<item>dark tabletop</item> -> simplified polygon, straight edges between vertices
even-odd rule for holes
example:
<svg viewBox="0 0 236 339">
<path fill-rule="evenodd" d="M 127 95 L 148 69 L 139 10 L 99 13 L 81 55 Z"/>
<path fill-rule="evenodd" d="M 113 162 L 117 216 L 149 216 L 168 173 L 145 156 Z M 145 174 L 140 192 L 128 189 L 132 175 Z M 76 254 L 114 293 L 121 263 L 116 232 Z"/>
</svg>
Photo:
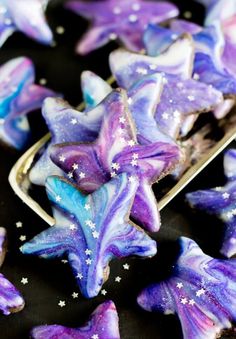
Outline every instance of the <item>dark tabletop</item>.
<svg viewBox="0 0 236 339">
<path fill-rule="evenodd" d="M 19 313 L 8 316 L 0 316 L 0 339 L 17 338 L 28 338 L 30 330 L 34 325 L 49 324 L 60 324 L 70 327 L 81 326 L 98 304 L 108 299 L 112 299 L 115 303 L 119 312 L 121 338 L 126 339 L 160 339 L 166 338 L 175 339 L 182 338 L 181 329 L 177 317 L 149 313 L 142 310 L 136 305 L 136 297 L 142 288 L 152 282 L 165 278 L 169 273 L 178 249 L 175 241 L 181 235 L 193 238 L 208 255 L 219 257 L 220 241 L 222 234 L 222 226 L 219 221 L 202 213 L 193 212 L 186 204 L 184 198 L 186 192 L 196 189 L 217 186 L 224 183 L 221 155 L 205 170 L 161 213 L 162 219 L 162 229 L 157 235 L 153 236 L 158 242 L 159 254 L 151 260 L 129 259 L 121 261 L 114 261 L 111 265 L 111 275 L 109 280 L 104 286 L 108 293 L 105 297 L 101 295 L 91 300 L 84 299 L 79 293 L 79 299 L 73 299 L 70 295 L 74 292 L 79 292 L 68 264 L 64 264 L 59 260 L 44 260 L 29 256 L 23 256 L 18 249 L 22 243 L 18 238 L 25 234 L 28 240 L 48 226 L 25 205 L 19 200 L 10 187 L 8 181 L 8 175 L 11 168 L 21 154 L 0 146 L 0 225 L 8 229 L 8 252 L 1 272 L 12 282 L 17 286 L 24 296 L 26 303 L 25 309 Z M 80 79 L 81 72 L 88 69 L 94 71 L 105 79 L 109 76 L 108 53 L 116 47 L 115 43 L 96 51 L 85 57 L 80 57 L 74 53 L 76 42 L 87 27 L 86 21 L 63 8 L 61 1 L 52 1 L 47 12 L 50 25 L 54 31 L 57 26 L 62 26 L 66 29 L 63 35 L 55 34 L 57 46 L 53 48 L 45 47 L 30 40 L 20 33 L 14 34 L 1 49 L 0 58 L 0 65 L 14 57 L 23 55 L 31 58 L 36 66 L 37 81 L 42 78 L 48 79 L 47 86 L 63 94 L 72 105 L 77 105 L 81 102 Z M 30 116 L 30 121 L 33 133 L 31 144 L 45 134 L 46 128 L 39 112 L 33 112 Z M 176 1 L 182 12 L 191 11 L 193 15 L 193 20 L 201 23 L 203 16 L 203 7 L 190 1 Z M 59 300 L 66 300 L 66 307 L 62 308 L 58 306 Z M 127 261 L 130 265 L 130 271 L 125 271 L 122 266 Z M 20 282 L 23 277 L 28 278 L 28 284 L 24 285 Z M 23 224 L 23 228 L 17 228 L 15 224 L 20 220 Z M 119 275 L 122 279 L 120 283 L 115 282 L 114 278 Z M 226 338 L 233 338 L 232 334 Z"/>
</svg>

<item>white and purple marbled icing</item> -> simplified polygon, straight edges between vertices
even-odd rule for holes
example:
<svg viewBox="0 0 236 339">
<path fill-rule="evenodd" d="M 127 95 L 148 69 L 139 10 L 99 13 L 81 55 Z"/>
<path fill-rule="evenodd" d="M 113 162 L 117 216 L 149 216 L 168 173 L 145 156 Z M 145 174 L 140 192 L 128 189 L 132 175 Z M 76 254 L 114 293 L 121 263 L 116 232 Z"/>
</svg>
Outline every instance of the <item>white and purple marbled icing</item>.
<svg viewBox="0 0 236 339">
<path fill-rule="evenodd" d="M 221 260 L 215 259 L 203 253 L 199 247 L 193 240 L 186 238 L 180 238 L 181 251 L 178 259 L 176 263 L 173 267 L 172 275 L 165 281 L 153 284 L 144 289 L 138 297 L 138 304 L 144 309 L 148 311 L 159 312 L 166 314 L 177 314 L 180 320 L 183 332 L 184 339 L 215 339 L 220 334 L 222 330 L 231 328 L 231 323 L 236 321 L 236 307 L 235 303 L 236 291 L 236 260 Z"/>
<path fill-rule="evenodd" d="M 33 64 L 31 60 L 25 57 L 19 57 L 9 61 L 0 67 L 0 90 L 1 94 L 0 101 L 0 140 L 1 140 L 8 145 L 17 149 L 21 149 L 26 146 L 30 136 L 30 130 L 28 121 L 26 117 L 26 114 L 41 107 L 42 103 L 46 97 L 56 95 L 54 92 L 44 87 L 34 84 L 35 78 L 35 72 Z"/>
<path fill-rule="evenodd" d="M 221 253 L 227 257 L 230 257 L 236 254 L 236 210 L 235 206 L 236 198 L 236 151 L 233 149 L 226 151 L 224 158 L 224 169 L 226 178 L 228 179 L 226 185 L 222 187 L 218 187 L 206 190 L 200 190 L 195 192 L 189 193 L 186 196 L 187 200 L 192 207 L 204 210 L 209 213 L 215 215 L 223 221 L 225 225 L 225 233 L 221 250 Z"/>
<path fill-rule="evenodd" d="M 29 37 L 41 43 L 46 44 L 51 44 L 53 41 L 53 35 L 46 21 L 45 15 L 45 11 L 49 0 L 0 0 L 0 46 L 2 46 L 9 36 L 11 36 L 14 32 L 19 31 L 25 34 Z"/>
<path fill-rule="evenodd" d="M 140 51 L 143 47 L 142 36 L 146 26 L 149 23 L 159 23 L 161 22 L 177 16 L 179 12 L 177 7 L 173 4 L 163 1 L 158 1 L 128 0 L 130 1 L 122 0 L 92 1 L 88 2 L 84 1 L 75 1 L 71 0 L 66 3 L 67 8 L 84 17 L 92 22 L 91 26 L 77 46 L 77 52 L 81 54 L 86 54 L 108 43 L 109 41 L 118 39 L 129 49 L 136 51 Z"/>
<path fill-rule="evenodd" d="M 155 117 L 157 124 L 160 130 L 175 139 L 188 134 L 197 118 L 199 113 L 210 111 L 224 101 L 221 93 L 210 86 L 198 81 L 192 79 L 192 72 L 194 52 L 193 42 L 190 36 L 182 36 L 169 46 L 169 48 L 155 57 L 132 53 L 123 49 L 119 49 L 111 53 L 110 58 L 110 67 L 119 85 L 124 88 L 129 89 L 135 82 L 139 81 L 149 74 L 162 73 L 164 80 L 164 87 L 159 104 L 156 106 Z M 170 36 L 172 43 L 173 39 Z"/>
<path fill-rule="evenodd" d="M 217 107 L 213 108 L 216 118 L 222 118 L 230 111 L 235 104 L 236 79 L 228 70 L 223 59 L 223 53 L 226 43 L 221 25 L 217 22 L 213 22 L 211 26 L 204 28 L 182 20 L 175 20 L 170 25 L 171 29 L 165 28 L 159 26 L 149 25 L 145 31 L 144 38 L 145 47 L 148 54 L 153 56 L 158 55 L 161 51 L 169 46 L 185 32 L 191 32 L 194 41 L 195 51 L 193 73 L 193 77 L 199 79 L 197 80 L 203 83 L 212 86 L 223 94 L 225 99 L 223 102 L 219 103 Z"/>
<path fill-rule="evenodd" d="M 112 301 L 107 301 L 99 305 L 91 315 L 89 320 L 83 327 L 77 328 L 69 328 L 59 325 L 47 325 L 35 327 L 31 332 L 31 338 L 36 339 L 73 339 L 120 339 L 119 328 L 119 321 L 117 311 L 115 305 Z"/>
<path fill-rule="evenodd" d="M 137 179 L 130 181 L 127 174 L 122 174 L 102 186 L 95 192 L 87 196 L 81 193 L 78 188 L 65 180 L 58 177 L 48 177 L 46 184 L 47 194 L 54 207 L 54 215 L 56 222 L 54 226 L 44 231 L 28 242 L 23 245 L 21 249 L 24 254 L 34 254 L 46 258 L 61 257 L 63 254 L 67 256 L 81 291 L 85 297 L 90 298 L 97 296 L 103 285 L 109 275 L 109 262 L 114 258 L 121 258 L 133 255 L 144 257 L 153 257 L 156 253 L 156 242 L 151 239 L 145 232 L 129 221 L 129 215 L 138 184 Z"/>
<path fill-rule="evenodd" d="M 24 307 L 24 301 L 19 291 L 15 288 L 13 284 L 8 281 L 4 276 L 4 275 L 0 273 L 0 310 L 4 315 L 8 315 L 12 313 L 21 311 Z M 6 231 L 4 228 L 0 227 L 0 266 L 1 266 L 3 262 L 5 257 L 6 248 Z"/>
<path fill-rule="evenodd" d="M 155 196 L 152 190 L 152 184 L 156 182 L 171 171 L 178 163 L 182 155 L 177 145 L 159 141 L 142 145 L 137 143 L 137 136 L 131 115 L 128 109 L 127 97 L 124 90 L 120 90 L 120 92 L 103 121 L 98 138 L 93 143 L 68 143 L 56 145 L 52 147 L 51 158 L 55 164 L 61 168 L 66 173 L 68 177 L 75 181 L 79 188 L 83 191 L 89 193 L 97 189 L 112 178 L 121 173 L 127 173 L 132 177 L 138 177 L 139 183 L 131 213 L 132 217 L 145 228 L 150 231 L 158 231 L 160 226 L 160 219 Z"/>
</svg>

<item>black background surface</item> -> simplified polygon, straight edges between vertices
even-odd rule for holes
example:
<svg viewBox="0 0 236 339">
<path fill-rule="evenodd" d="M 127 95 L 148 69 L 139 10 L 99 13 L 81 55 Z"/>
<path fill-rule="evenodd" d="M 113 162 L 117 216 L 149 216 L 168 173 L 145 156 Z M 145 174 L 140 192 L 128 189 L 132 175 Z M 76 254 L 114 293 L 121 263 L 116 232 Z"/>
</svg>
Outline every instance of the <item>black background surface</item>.
<svg viewBox="0 0 236 339">
<path fill-rule="evenodd" d="M 106 297 L 100 296 L 91 300 L 86 300 L 79 293 L 79 298 L 74 300 L 70 295 L 74 292 L 79 292 L 68 264 L 64 264 L 59 260 L 49 261 L 22 255 L 19 250 L 21 243 L 19 239 L 20 235 L 26 235 L 28 240 L 48 226 L 15 196 L 8 183 L 8 173 L 20 154 L 1 146 L 0 151 L 0 225 L 7 228 L 9 244 L 7 256 L 1 271 L 6 277 L 18 287 L 23 294 L 26 302 L 25 308 L 22 312 L 8 316 L 0 316 L 0 339 L 17 338 L 28 338 L 30 330 L 33 326 L 44 324 L 59 324 L 71 327 L 81 326 L 97 305 L 107 299 L 112 299 L 116 304 L 120 319 L 120 331 L 122 339 L 158 339 L 164 338 L 177 339 L 182 338 L 181 330 L 177 317 L 149 313 L 142 310 L 136 305 L 136 297 L 142 288 L 152 282 L 165 278 L 169 273 L 178 249 L 175 241 L 180 236 L 187 236 L 193 238 L 202 248 L 209 255 L 220 257 L 219 253 L 222 225 L 215 218 L 191 211 L 185 203 L 184 195 L 187 191 L 219 185 L 224 183 L 221 155 L 170 204 L 162 213 L 162 229 L 154 238 L 158 241 L 159 254 L 151 260 L 130 259 L 122 261 L 114 261 L 111 266 L 111 275 L 109 281 L 103 286 L 108 292 Z M 80 79 L 80 72 L 87 69 L 94 71 L 105 79 L 110 75 L 108 65 L 108 53 L 116 47 L 115 43 L 96 51 L 85 57 L 80 57 L 74 53 L 75 44 L 87 26 L 87 22 L 63 8 L 61 1 L 52 1 L 47 12 L 50 25 L 54 31 L 57 26 L 65 26 L 65 34 L 61 35 L 55 34 L 57 46 L 53 48 L 45 47 L 32 41 L 20 33 L 14 34 L 3 47 L 0 52 L 0 64 L 14 57 L 23 55 L 31 58 L 36 66 L 37 82 L 41 77 L 48 80 L 47 86 L 63 94 L 72 105 L 77 105 L 81 102 Z M 32 143 L 45 134 L 46 129 L 39 112 L 33 112 L 30 116 L 33 134 Z M 191 1 L 176 1 L 182 13 L 187 10 L 192 11 L 194 21 L 200 22 L 203 17 L 203 7 Z M 125 271 L 121 265 L 127 261 L 130 265 L 130 271 Z M 30 282 L 26 285 L 21 285 L 21 278 L 26 276 Z M 60 300 L 66 300 L 66 307 L 61 308 L 57 305 Z M 15 224 L 18 220 L 24 223 L 22 228 L 16 228 Z M 118 274 L 122 279 L 118 285 L 114 280 Z M 226 338 L 234 338 L 233 334 L 229 334 Z"/>
</svg>

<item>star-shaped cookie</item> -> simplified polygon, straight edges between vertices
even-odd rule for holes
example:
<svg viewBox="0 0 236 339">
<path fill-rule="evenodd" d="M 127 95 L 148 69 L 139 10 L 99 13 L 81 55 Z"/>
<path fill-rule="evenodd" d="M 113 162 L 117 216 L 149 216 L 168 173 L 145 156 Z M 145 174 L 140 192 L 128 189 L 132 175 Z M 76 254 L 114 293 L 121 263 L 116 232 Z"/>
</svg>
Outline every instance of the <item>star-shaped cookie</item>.
<svg viewBox="0 0 236 339">
<path fill-rule="evenodd" d="M 219 336 L 222 330 L 231 328 L 232 324 L 236 319 L 235 297 L 236 289 L 235 278 L 236 280 L 236 260 L 221 260 L 215 259 L 203 253 L 199 247 L 193 240 L 186 238 L 180 238 L 181 251 L 178 259 L 173 268 L 172 274 L 169 279 L 162 282 L 152 284 L 143 290 L 138 298 L 138 302 L 141 307 L 147 311 L 160 312 L 166 314 L 177 314 L 181 323 L 184 339 L 204 339 L 208 338 L 213 339 Z"/>
<path fill-rule="evenodd" d="M 145 76 L 159 72 L 162 73 L 164 80 L 164 87 L 159 104 L 156 106 L 155 117 L 159 129 L 174 139 L 187 135 L 200 113 L 210 111 L 219 105 L 223 100 L 222 94 L 210 86 L 198 81 L 192 79 L 192 74 L 194 51 L 193 42 L 190 36 L 184 35 L 171 44 L 168 49 L 154 57 L 150 56 L 132 53 L 123 49 L 118 49 L 110 54 L 110 65 L 112 72 L 118 83 L 122 87 L 128 89 L 136 82 L 140 80 Z"/>
<path fill-rule="evenodd" d="M 77 46 L 77 52 L 81 54 L 86 54 L 106 44 L 111 40 L 119 39 L 127 48 L 136 51 L 140 51 L 143 47 L 142 37 L 145 27 L 149 23 L 159 23 L 177 16 L 179 12 L 176 6 L 168 2 L 160 1 L 157 2 L 149 0 L 145 1 L 141 0 L 123 0 L 89 1 L 89 2 L 77 0 L 71 0 L 66 3 L 67 8 L 86 18 L 92 22 L 91 26 Z"/>
<path fill-rule="evenodd" d="M 97 138 L 101 125 L 103 119 L 110 110 L 114 110 L 116 105 L 122 100 L 120 92 L 115 90 L 111 93 L 97 106 L 91 109 L 87 108 L 83 113 L 71 107 L 67 102 L 59 98 L 49 98 L 45 100 L 42 109 L 42 114 L 51 133 L 51 140 L 36 163 L 35 163 L 30 172 L 30 179 L 32 183 L 39 185 L 44 185 L 46 178 L 50 175 L 63 175 L 63 172 L 58 167 L 54 165 L 50 159 L 51 146 L 59 143 L 72 142 L 89 142 L 93 141 Z M 60 162 L 64 163 L 64 158 L 60 157 Z"/>
<path fill-rule="evenodd" d="M 45 11 L 49 0 L 0 0 L 0 46 L 4 45 L 3 44 L 14 32 L 19 31 L 25 34 L 29 37 L 41 43 L 46 44 L 51 44 L 53 41 L 53 35 L 46 21 L 45 15 Z"/>
<path fill-rule="evenodd" d="M 210 214 L 215 215 L 223 221 L 225 225 L 225 235 L 223 240 L 223 244 L 221 249 L 221 253 L 227 257 L 230 257 L 236 254 L 236 210 L 235 206 L 236 186 L 236 151 L 233 149 L 226 151 L 224 158 L 224 170 L 226 178 L 228 179 L 226 185 L 222 187 L 218 187 L 206 190 L 200 190 L 195 192 L 189 193 L 186 196 L 187 200 L 192 207 L 204 210 Z"/>
<path fill-rule="evenodd" d="M 120 339 L 119 328 L 119 321 L 117 311 L 115 305 L 112 301 L 107 301 L 100 305 L 99 305 L 91 315 L 89 320 L 83 327 L 79 328 L 69 328 L 59 325 L 47 325 L 35 327 L 31 332 L 31 338 L 36 339 L 49 339 L 64 338 L 91 339 Z"/>
<path fill-rule="evenodd" d="M 39 108 L 40 108 L 45 98 L 49 96 L 51 97 L 56 95 L 53 91 L 44 87 L 35 84 L 35 73 L 34 66 L 31 60 L 25 57 L 19 57 L 9 61 L 0 67 L 0 89 L 1 93 L 0 104 L 0 140 L 1 140 L 8 145 L 17 149 L 21 149 L 24 148 L 29 140 L 30 134 L 30 128 L 27 119 L 25 115 L 30 112 Z"/>
<path fill-rule="evenodd" d="M 61 257 L 64 253 L 67 256 L 82 293 L 85 297 L 90 298 L 97 296 L 102 287 L 103 283 L 108 279 L 109 273 L 109 262 L 114 258 L 122 258 L 128 256 L 134 255 L 142 257 L 153 257 L 156 253 L 156 243 L 137 226 L 133 224 L 129 221 L 129 215 L 130 211 L 138 184 L 136 179 L 130 181 L 127 174 L 122 174 L 101 187 L 93 193 L 87 196 L 80 192 L 77 187 L 71 184 L 64 179 L 52 176 L 47 179 L 46 186 L 48 196 L 54 207 L 54 215 L 56 222 L 54 226 L 44 231 L 29 242 L 25 243 L 21 249 L 24 254 L 35 254 L 45 258 Z"/>
<path fill-rule="evenodd" d="M 131 211 L 132 217 L 145 228 L 150 231 L 158 231 L 160 226 L 159 216 L 156 199 L 152 190 L 152 184 L 158 181 L 172 170 L 179 163 L 182 154 L 176 144 L 158 141 L 142 145 L 137 143 L 137 135 L 133 121 L 128 106 L 127 98 L 125 91 L 121 90 L 121 100 L 114 105 L 103 120 L 98 138 L 92 143 L 68 143 L 56 145 L 52 147 L 51 158 L 55 164 L 61 168 L 71 179 L 73 179 L 81 190 L 88 193 L 92 192 L 111 179 L 121 173 L 127 173 L 131 178 L 138 177 L 139 185 Z"/>
</svg>

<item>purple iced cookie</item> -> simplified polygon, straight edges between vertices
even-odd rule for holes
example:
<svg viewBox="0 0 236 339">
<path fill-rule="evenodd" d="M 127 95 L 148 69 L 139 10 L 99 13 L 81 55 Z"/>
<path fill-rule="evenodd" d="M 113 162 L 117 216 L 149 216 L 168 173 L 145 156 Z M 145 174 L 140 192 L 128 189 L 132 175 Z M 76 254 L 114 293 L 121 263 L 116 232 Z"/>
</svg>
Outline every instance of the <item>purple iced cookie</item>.
<svg viewBox="0 0 236 339">
<path fill-rule="evenodd" d="M 188 134 L 197 118 L 199 113 L 210 111 L 223 102 L 223 98 L 221 92 L 201 82 L 192 79 L 192 71 L 194 50 L 190 36 L 185 36 L 176 40 L 165 52 L 154 57 L 132 53 L 123 49 L 119 49 L 111 53 L 110 58 L 110 65 L 114 76 L 121 87 L 128 89 L 138 81 L 141 81 L 145 76 L 162 72 L 163 80 L 164 85 L 159 104 L 156 106 L 155 117 L 158 128 L 169 136 L 175 139 Z"/>
<path fill-rule="evenodd" d="M 58 177 L 48 177 L 46 184 L 47 194 L 54 207 L 54 217 L 56 221 L 55 225 L 44 231 L 29 242 L 25 243 L 21 249 L 24 254 L 34 254 L 44 258 L 48 258 L 59 257 L 63 255 L 67 255 L 81 291 L 85 297 L 90 298 L 97 296 L 103 284 L 109 277 L 109 262 L 115 258 L 121 258 L 133 255 L 143 257 L 153 257 L 156 253 L 156 243 L 137 226 L 129 221 L 129 215 L 138 184 L 137 179 L 128 177 L 126 174 L 122 174 L 101 187 L 93 193 L 87 196 L 83 194 L 76 187 L 65 180 Z"/>
<path fill-rule="evenodd" d="M 171 143 L 175 142 L 160 130 L 154 116 L 157 106 L 160 102 L 163 90 L 164 79 L 160 73 L 155 73 L 144 77 L 139 81 L 138 81 L 127 91 L 129 107 L 137 129 L 137 138 L 140 144 L 152 143 L 158 141 L 163 141 Z M 112 91 L 112 87 L 104 80 L 94 73 L 89 71 L 84 71 L 81 76 L 82 90 L 86 108 L 90 109 L 98 104 Z"/>
<path fill-rule="evenodd" d="M 219 22 L 214 22 L 212 26 L 204 28 L 200 26 L 194 28 L 190 28 L 193 32 L 192 38 L 193 37 L 195 48 L 195 52 L 193 72 L 193 78 L 207 85 L 212 86 L 224 95 L 224 101 L 221 100 L 217 106 L 213 107 L 216 118 L 221 118 L 228 114 L 229 112 L 235 104 L 235 89 L 236 79 L 228 70 L 226 63 L 229 65 L 228 61 L 225 63 L 223 56 L 223 52 L 226 47 L 227 43 L 224 36 L 222 28 Z M 158 26 L 150 25 L 147 28 L 144 35 L 144 43 L 148 54 L 152 56 L 159 55 L 161 51 L 169 47 L 182 34 L 189 30 L 189 27 L 192 23 L 176 20 L 171 25 L 171 29 Z M 227 47 L 230 56 L 236 54 L 231 52 L 233 51 Z"/>
<path fill-rule="evenodd" d="M 25 304 L 23 299 L 19 291 L 0 273 L 0 308 L 1 312 L 5 315 L 10 315 L 8 314 L 18 312 L 23 309 Z M 5 229 L 1 227 L 0 230 L 0 266 L 1 266 L 3 262 L 5 257 L 6 247 L 6 231 Z"/>
<path fill-rule="evenodd" d="M 162 53 L 154 57 L 146 55 L 131 52 L 122 48 L 117 49 L 110 54 L 109 60 L 112 73 L 120 87 L 128 89 L 136 82 L 142 79 L 146 75 L 159 72 L 159 73 L 175 75 L 181 78 L 182 80 L 191 78 L 192 74 L 194 53 L 194 46 L 192 38 L 188 35 L 183 35 L 178 39 L 166 50 Z"/>
<path fill-rule="evenodd" d="M 112 301 L 107 301 L 100 305 L 99 305 L 91 315 L 89 321 L 83 327 L 77 328 L 68 328 L 63 326 L 57 325 L 48 325 L 35 327 L 31 332 L 31 337 L 34 339 L 60 339 L 64 338 L 77 339 L 120 339 L 119 328 L 119 320 L 117 312 L 115 305 Z"/>
<path fill-rule="evenodd" d="M 54 165 L 50 159 L 51 146 L 59 143 L 72 142 L 89 142 L 93 141 L 97 138 L 101 125 L 103 119 L 120 99 L 120 95 L 119 91 L 113 91 L 97 106 L 82 112 L 72 108 L 68 103 L 61 99 L 57 98 L 48 98 L 44 103 L 42 110 L 42 114 L 47 124 L 48 128 L 51 133 L 51 139 L 45 150 L 30 172 L 30 179 L 32 183 L 39 185 L 44 185 L 46 178 L 50 175 L 63 175 L 63 172 L 58 167 Z M 60 161 L 63 162 L 63 156 Z"/>
<path fill-rule="evenodd" d="M 25 147 L 28 141 L 30 134 L 30 130 L 26 114 L 41 107 L 42 104 L 45 98 L 49 96 L 55 96 L 56 94 L 52 91 L 44 87 L 34 84 L 35 78 L 35 70 L 31 60 L 24 57 L 19 57 L 9 61 L 0 67 L 0 89 L 1 93 L 0 104 L 0 140 L 1 140 L 8 145 L 17 149 L 21 149 Z"/>
<path fill-rule="evenodd" d="M 128 107 L 127 97 L 125 91 L 120 90 L 120 100 L 115 102 L 106 116 L 103 120 L 99 136 L 93 143 L 79 143 L 55 145 L 52 149 L 51 156 L 53 162 L 61 168 L 67 175 L 70 179 L 74 180 L 81 190 L 88 193 L 93 192 L 111 179 L 121 173 L 127 173 L 131 178 L 138 177 L 139 184 L 132 208 L 131 213 L 132 217 L 145 228 L 150 231 L 158 231 L 160 226 L 159 216 L 156 199 L 152 190 L 152 184 L 156 182 L 169 173 L 179 162 L 182 154 L 180 152 L 178 146 L 164 142 L 158 142 L 142 145 L 138 144 L 136 131 Z"/>
<path fill-rule="evenodd" d="M 187 200 L 192 207 L 207 211 L 210 214 L 216 215 L 219 218 L 225 223 L 225 235 L 223 240 L 223 244 L 221 249 L 221 253 L 227 257 L 230 257 L 236 254 L 236 210 L 235 206 L 236 184 L 236 151 L 232 149 L 225 153 L 224 162 L 224 168 L 225 174 L 228 180 L 225 186 L 221 187 L 217 187 L 212 189 L 206 190 L 202 190 L 190 193 L 186 195 Z"/>
<path fill-rule="evenodd" d="M 53 40 L 53 35 L 46 21 L 45 15 L 45 11 L 49 0 L 0 0 L 0 47 L 15 31 L 19 31 L 25 34 L 31 38 L 40 42 L 44 44 L 51 44 Z"/>
<path fill-rule="evenodd" d="M 180 238 L 181 252 L 177 261 L 173 269 L 171 277 L 165 281 L 150 285 L 142 291 L 137 300 L 140 306 L 147 311 L 160 312 L 166 314 L 177 314 L 180 320 L 185 339 L 214 339 L 219 336 L 222 330 L 231 328 L 231 323 L 236 321 L 235 294 L 236 296 L 236 260 L 221 260 L 215 259 L 203 253 L 199 247 L 193 240 L 186 238 Z"/>
<path fill-rule="evenodd" d="M 66 7 L 87 19 L 92 21 L 92 25 L 77 46 L 77 52 L 80 54 L 86 54 L 106 44 L 110 41 L 119 39 L 127 48 L 136 51 L 140 51 L 144 46 L 142 41 L 142 37 L 145 27 L 149 23 L 159 23 L 177 16 L 179 12 L 176 6 L 168 2 L 158 1 L 129 0 L 128 2 L 125 0 L 121 0 L 117 2 L 117 0 L 97 1 L 92 1 L 88 2 L 84 1 L 77 1 L 71 0 L 67 2 Z"/>
</svg>

